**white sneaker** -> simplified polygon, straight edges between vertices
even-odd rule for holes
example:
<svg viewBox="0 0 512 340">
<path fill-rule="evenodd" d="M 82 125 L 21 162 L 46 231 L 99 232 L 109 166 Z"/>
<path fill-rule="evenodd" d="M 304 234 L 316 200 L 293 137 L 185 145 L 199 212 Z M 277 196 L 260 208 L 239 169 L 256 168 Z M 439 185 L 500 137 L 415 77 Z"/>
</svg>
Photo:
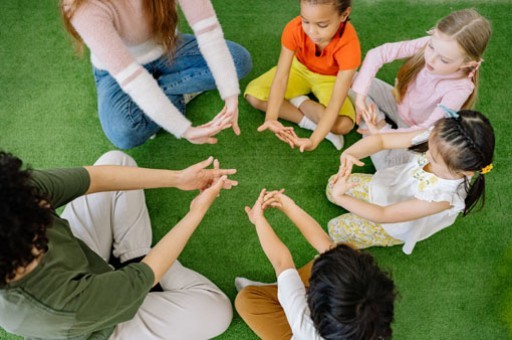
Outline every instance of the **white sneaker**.
<svg viewBox="0 0 512 340">
<path fill-rule="evenodd" d="M 189 93 L 183 94 L 184 99 L 184 103 L 187 104 L 191 101 L 196 97 L 202 93 L 204 92 L 202 91 L 198 91 L 200 92 Z"/>
<path fill-rule="evenodd" d="M 268 283 L 256 281 L 253 281 L 243 277 L 236 277 L 235 280 L 235 286 L 237 290 L 237 291 L 241 291 L 243 289 L 248 286 L 261 286 L 274 285 L 277 283 Z"/>
</svg>

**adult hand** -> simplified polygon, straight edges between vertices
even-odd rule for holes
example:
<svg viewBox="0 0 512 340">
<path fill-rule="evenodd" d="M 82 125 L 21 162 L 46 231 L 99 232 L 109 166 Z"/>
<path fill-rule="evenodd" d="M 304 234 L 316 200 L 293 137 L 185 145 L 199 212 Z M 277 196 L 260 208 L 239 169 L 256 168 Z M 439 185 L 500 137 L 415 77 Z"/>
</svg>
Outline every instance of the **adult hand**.
<svg viewBox="0 0 512 340">
<path fill-rule="evenodd" d="M 362 118 L 364 113 L 368 110 L 368 108 L 366 104 L 366 96 L 359 94 L 357 94 L 355 102 L 356 114 L 356 124 L 360 124 Z"/>
<path fill-rule="evenodd" d="M 182 136 L 193 144 L 213 144 L 217 143 L 217 139 L 212 137 L 224 129 L 232 127 L 231 118 L 226 112 L 221 111 L 218 115 L 214 117 L 211 121 L 205 124 L 201 125 L 197 127 L 189 127 Z"/>
<path fill-rule="evenodd" d="M 259 219 L 264 218 L 263 210 L 264 197 L 266 194 L 266 189 L 262 189 L 258 198 L 252 208 L 248 206 L 245 207 L 245 211 L 247 214 L 251 223 L 256 224 Z"/>
<path fill-rule="evenodd" d="M 275 134 L 277 138 L 290 145 L 291 148 L 294 148 L 295 144 L 293 143 L 294 139 L 298 138 L 294 131 L 293 127 L 286 127 L 282 125 L 279 121 L 275 120 L 266 120 L 262 125 L 258 127 L 257 131 L 262 132 L 268 129 Z"/>
<path fill-rule="evenodd" d="M 232 96 L 225 99 L 225 105 L 223 109 L 222 109 L 220 113 L 224 113 L 230 117 L 231 117 L 231 123 L 233 130 L 236 135 L 240 135 L 241 132 L 238 123 L 239 112 L 238 107 L 238 96 L 236 96 L 238 95 Z"/>
<path fill-rule="evenodd" d="M 182 190 L 194 190 L 198 189 L 202 191 L 208 188 L 221 177 L 234 174 L 236 173 L 236 169 L 220 169 L 220 164 L 218 160 L 211 157 L 205 160 L 180 171 L 178 175 L 179 177 L 178 184 L 176 187 Z M 229 189 L 233 186 L 236 186 L 239 182 L 226 178 L 223 182 L 224 189 Z M 205 169 L 213 163 L 214 167 L 213 169 Z"/>
<path fill-rule="evenodd" d="M 191 201 L 190 206 L 190 211 L 194 211 L 202 213 L 206 213 L 206 212 L 210 207 L 214 201 L 220 194 L 221 188 L 225 187 L 225 183 L 227 180 L 227 176 L 225 175 L 216 180 L 211 186 L 201 192 Z"/>
</svg>

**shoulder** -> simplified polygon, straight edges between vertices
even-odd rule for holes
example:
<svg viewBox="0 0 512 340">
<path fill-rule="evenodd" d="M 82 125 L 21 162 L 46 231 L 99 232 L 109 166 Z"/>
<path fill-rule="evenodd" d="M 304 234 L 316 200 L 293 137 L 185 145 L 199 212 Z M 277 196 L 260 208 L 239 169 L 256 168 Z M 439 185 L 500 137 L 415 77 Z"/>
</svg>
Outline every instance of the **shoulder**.
<svg viewBox="0 0 512 340">
<path fill-rule="evenodd" d="M 283 31 L 283 33 L 289 33 L 302 32 L 302 20 L 300 16 L 298 16 L 294 18 L 287 23 Z"/>
</svg>

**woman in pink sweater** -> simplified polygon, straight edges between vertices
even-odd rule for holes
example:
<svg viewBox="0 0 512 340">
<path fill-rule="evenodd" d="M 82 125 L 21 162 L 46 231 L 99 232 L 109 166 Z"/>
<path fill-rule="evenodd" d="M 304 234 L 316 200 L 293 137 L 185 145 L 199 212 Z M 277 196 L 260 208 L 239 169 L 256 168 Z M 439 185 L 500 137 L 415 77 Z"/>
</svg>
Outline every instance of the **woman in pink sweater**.
<svg viewBox="0 0 512 340">
<path fill-rule="evenodd" d="M 362 116 L 367 118 L 361 127 L 363 133 L 379 133 L 391 129 L 391 125 L 385 122 L 385 118 L 395 123 L 401 132 L 428 128 L 445 115 L 439 105 L 455 110 L 472 108 L 477 96 L 479 69 L 485 49 L 491 34 L 491 28 L 489 22 L 473 9 L 467 9 L 454 12 L 440 20 L 428 36 L 413 40 L 384 44 L 369 51 L 353 84 L 351 94 L 356 105 L 356 122 L 360 125 Z M 377 170 L 406 162 L 410 158 L 410 154 L 402 150 L 382 151 L 371 156 Z M 405 58 L 408 58 L 399 71 L 396 80 L 395 88 L 379 79 L 374 78 L 380 68 L 386 63 Z M 377 105 L 377 116 L 369 115 L 368 105 Z"/>
<path fill-rule="evenodd" d="M 225 128 L 232 127 L 236 134 L 240 133 L 238 126 L 238 96 L 240 92 L 238 80 L 249 72 L 252 66 L 250 55 L 246 49 L 237 44 L 225 40 L 210 0 L 107 0 L 61 0 L 61 11 L 67 29 L 77 41 L 79 49 L 84 45 L 89 46 L 98 95 L 98 112 L 103 129 L 109 140 L 119 148 L 126 149 L 140 145 L 162 128 L 179 138 L 184 138 L 193 143 L 200 144 L 217 142 L 213 136 Z M 210 123 L 195 127 L 184 116 L 186 100 L 183 95 L 209 90 L 217 88 L 226 105 Z M 177 31 L 178 18 L 177 3 L 179 4 L 195 35 L 182 34 Z"/>
</svg>

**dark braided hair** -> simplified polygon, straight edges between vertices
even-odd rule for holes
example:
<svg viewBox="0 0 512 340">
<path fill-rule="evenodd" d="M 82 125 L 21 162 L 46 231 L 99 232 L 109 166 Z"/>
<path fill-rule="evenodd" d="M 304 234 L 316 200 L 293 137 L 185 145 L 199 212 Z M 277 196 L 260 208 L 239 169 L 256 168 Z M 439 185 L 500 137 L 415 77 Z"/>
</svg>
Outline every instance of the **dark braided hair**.
<svg viewBox="0 0 512 340">
<path fill-rule="evenodd" d="M 394 301 L 396 296 L 394 283 L 392 279 L 378 267 L 371 254 L 360 252 L 344 244 L 339 244 L 334 248 L 320 255 L 314 262 L 310 279 L 310 285 L 307 291 L 307 301 L 315 327 L 321 336 L 326 340 L 343 339 L 390 339 L 392 335 L 391 324 L 394 318 Z"/>
<path fill-rule="evenodd" d="M 480 200 L 481 204 L 480 207 L 483 207 L 485 202 L 485 177 L 481 172 L 482 169 L 492 163 L 495 145 L 495 138 L 494 131 L 488 119 L 479 112 L 470 110 L 460 110 L 457 118 L 444 118 L 438 121 L 435 126 L 430 137 L 439 140 L 438 148 L 440 155 L 447 166 L 453 173 L 468 172 L 477 172 L 476 176 L 471 180 L 465 179 L 464 184 L 467 194 L 465 201 L 465 208 L 463 214 L 467 215 L 477 204 Z M 428 150 L 428 142 L 426 142 L 409 148 L 414 151 L 425 152 Z"/>
<path fill-rule="evenodd" d="M 22 170 L 22 161 L 8 153 L 0 151 L 0 270 L 0 288 L 4 288 L 8 282 L 15 277 L 17 269 L 28 265 L 42 253 L 47 251 L 47 245 L 46 230 L 52 221 L 51 209 L 48 205 L 48 199 L 31 184 L 31 170 Z M 35 247 L 36 253 L 32 252 Z"/>
</svg>

